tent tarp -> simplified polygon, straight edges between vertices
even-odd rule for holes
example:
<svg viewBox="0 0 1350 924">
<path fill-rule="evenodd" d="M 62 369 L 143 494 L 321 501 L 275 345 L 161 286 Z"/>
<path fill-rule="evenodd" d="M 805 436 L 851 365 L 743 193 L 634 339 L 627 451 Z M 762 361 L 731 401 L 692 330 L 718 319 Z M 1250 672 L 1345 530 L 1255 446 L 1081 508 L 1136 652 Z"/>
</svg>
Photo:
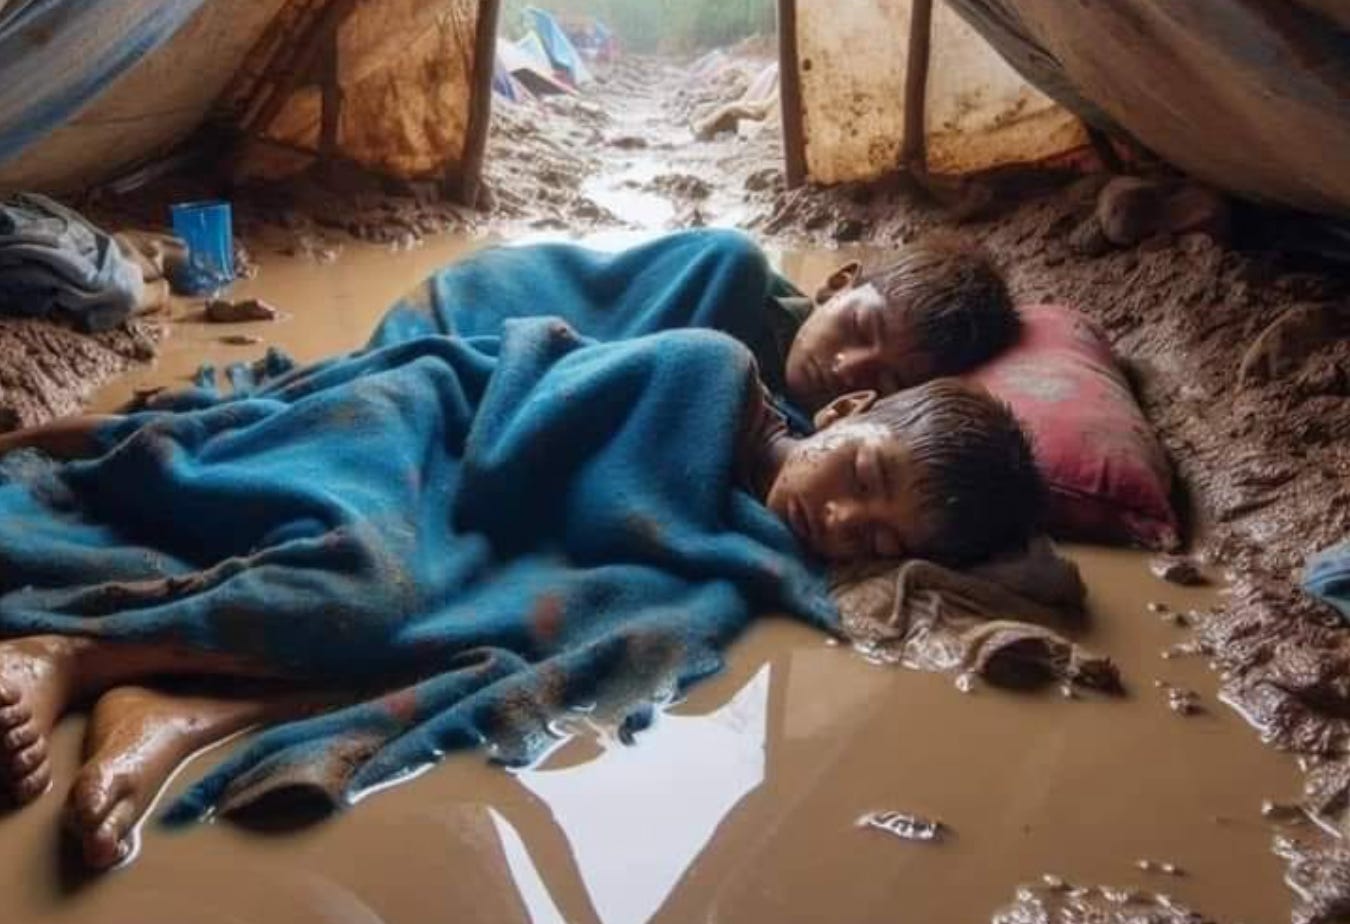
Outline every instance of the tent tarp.
<svg viewBox="0 0 1350 924">
<path fill-rule="evenodd" d="M 64 0 L 21 0 L 0 6 L 0 162 L 7 161 L 66 122 L 109 85 L 166 42 L 195 14 L 204 0 L 126 0 L 101 4 Z"/>
<path fill-rule="evenodd" d="M 797 5 L 797 43 L 808 176 L 822 184 L 871 179 L 894 170 L 899 165 L 905 114 L 904 102 L 911 0 L 893 0 L 885 3 L 831 4 L 807 1 Z M 1018 75 L 975 31 L 940 3 L 934 9 L 932 55 L 926 104 L 929 166 L 936 173 L 961 174 L 1016 163 L 1038 162 L 1081 147 L 1087 140 L 1077 119 Z"/>
<path fill-rule="evenodd" d="M 546 11 L 531 7 L 527 11 L 534 33 L 538 35 L 549 59 L 554 67 L 565 73 L 573 84 L 579 87 L 591 80 L 591 75 L 582 57 L 553 16 Z"/>
<path fill-rule="evenodd" d="M 1350 5 L 1317 0 L 1127 0 L 1067 6 L 1064 0 L 946 0 L 1029 80 L 1089 121 L 1106 128 L 1122 128 L 1149 149 L 1203 181 L 1247 197 L 1340 216 L 1350 215 Z"/>
<path fill-rule="evenodd" d="M 339 31 L 339 84 L 343 99 L 338 131 L 338 155 L 371 170 L 404 179 L 436 179 L 445 176 L 461 159 L 466 142 L 472 86 L 475 29 L 479 5 L 477 0 L 442 0 L 436 4 L 415 0 L 368 0 L 357 5 Z M 317 151 L 323 99 L 318 85 L 299 89 L 267 132 L 271 138 L 302 150 Z"/>
</svg>

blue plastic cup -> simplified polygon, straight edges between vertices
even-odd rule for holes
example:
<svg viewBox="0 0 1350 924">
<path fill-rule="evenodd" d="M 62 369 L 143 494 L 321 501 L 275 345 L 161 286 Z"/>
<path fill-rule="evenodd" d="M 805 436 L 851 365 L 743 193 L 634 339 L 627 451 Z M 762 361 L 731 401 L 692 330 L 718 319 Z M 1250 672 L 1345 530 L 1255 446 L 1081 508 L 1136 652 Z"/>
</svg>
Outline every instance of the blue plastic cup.
<svg viewBox="0 0 1350 924">
<path fill-rule="evenodd" d="M 229 284 L 235 277 L 231 205 L 223 201 L 204 201 L 171 205 L 171 214 L 174 234 L 186 243 L 188 259 L 182 279 L 174 281 L 175 287 L 188 294 L 202 294 L 214 292 Z"/>
</svg>

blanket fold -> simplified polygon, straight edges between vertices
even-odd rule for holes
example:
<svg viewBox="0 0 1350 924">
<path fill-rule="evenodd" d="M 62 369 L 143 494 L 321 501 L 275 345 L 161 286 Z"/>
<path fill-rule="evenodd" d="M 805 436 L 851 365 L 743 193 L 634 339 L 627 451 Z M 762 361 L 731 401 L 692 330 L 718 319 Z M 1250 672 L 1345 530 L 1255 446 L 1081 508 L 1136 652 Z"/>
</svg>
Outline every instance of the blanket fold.
<svg viewBox="0 0 1350 924">
<path fill-rule="evenodd" d="M 1058 554 L 1049 540 L 1041 537 L 1023 551 L 959 572 L 925 560 L 911 559 L 900 564 L 860 566 L 837 571 L 831 584 L 845 634 L 870 658 L 926 671 L 956 673 L 960 679 L 978 676 L 1000 687 L 1031 687 L 1053 682 L 1118 694 L 1123 687 L 1113 662 L 1076 645 L 1063 631 L 1084 621 L 1085 587 L 1075 565 Z"/>
<path fill-rule="evenodd" d="M 562 710 L 614 699 L 636 709 L 718 668 L 721 649 L 759 612 L 783 611 L 830 629 L 837 619 L 822 575 L 803 562 L 788 528 L 733 482 L 734 449 L 754 371 L 750 353 L 724 335 L 703 331 L 672 332 L 610 345 L 585 341 L 557 319 L 508 321 L 500 337 L 420 337 L 291 371 L 236 398 L 187 411 L 134 413 L 99 432 L 100 457 L 62 465 L 26 452 L 0 459 L 0 635 L 76 634 L 226 654 L 277 676 L 328 688 L 398 691 L 269 731 L 191 790 L 174 813 L 193 817 L 285 784 L 302 765 L 346 768 L 330 789 L 342 801 L 433 761 L 449 750 L 488 741 L 502 760 L 527 760 L 549 741 L 548 725 Z"/>
</svg>

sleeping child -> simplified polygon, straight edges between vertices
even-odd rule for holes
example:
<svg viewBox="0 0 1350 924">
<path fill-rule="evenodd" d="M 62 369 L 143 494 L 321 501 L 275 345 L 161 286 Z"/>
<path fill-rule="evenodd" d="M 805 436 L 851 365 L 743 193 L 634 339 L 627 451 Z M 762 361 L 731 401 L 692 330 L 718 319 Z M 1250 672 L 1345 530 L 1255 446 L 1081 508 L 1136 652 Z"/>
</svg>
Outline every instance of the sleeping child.
<svg viewBox="0 0 1350 924">
<path fill-rule="evenodd" d="M 563 710 L 600 702 L 649 703 L 717 670 L 721 650 L 760 612 L 783 612 L 832 631 L 836 618 L 819 562 L 916 555 L 959 564 L 1023 542 L 1035 527 L 1042 492 L 1027 443 L 1010 413 L 986 394 L 945 378 L 887 397 L 858 390 L 820 408 L 813 437 L 793 437 L 767 399 L 750 350 L 712 331 L 672 331 L 610 344 L 587 341 L 556 318 L 507 321 L 496 336 L 421 336 L 299 369 L 244 396 L 203 409 L 75 419 L 0 437 L 0 636 L 0 781 L 16 803 L 32 802 L 50 786 L 48 736 L 56 720 L 76 703 L 94 702 L 83 766 L 69 794 L 67 816 L 91 866 L 105 869 L 129 855 L 137 824 L 174 766 L 202 746 L 250 725 L 281 722 L 196 784 L 172 809 L 180 819 L 226 811 L 301 780 L 341 804 L 454 750 L 487 743 L 500 760 L 529 760 L 547 740 L 549 724 Z M 138 687 L 168 678 L 217 683 L 183 698 Z"/>
<path fill-rule="evenodd" d="M 374 346 L 427 334 L 496 334 L 505 319 L 547 315 L 561 317 L 583 336 L 606 341 L 683 328 L 709 328 L 730 334 L 751 349 L 767 387 L 795 408 L 813 413 L 837 396 L 853 390 L 870 390 L 884 396 L 937 377 L 961 374 L 994 355 L 1016 338 L 1019 321 L 1001 273 L 985 251 L 961 238 L 936 235 L 905 247 L 892 261 L 869 269 L 854 261 L 835 271 L 811 299 L 769 269 L 764 253 L 744 234 L 725 230 L 696 230 L 671 234 L 612 255 L 563 244 L 494 248 L 449 266 L 426 279 L 391 310 L 375 334 Z"/>
</svg>

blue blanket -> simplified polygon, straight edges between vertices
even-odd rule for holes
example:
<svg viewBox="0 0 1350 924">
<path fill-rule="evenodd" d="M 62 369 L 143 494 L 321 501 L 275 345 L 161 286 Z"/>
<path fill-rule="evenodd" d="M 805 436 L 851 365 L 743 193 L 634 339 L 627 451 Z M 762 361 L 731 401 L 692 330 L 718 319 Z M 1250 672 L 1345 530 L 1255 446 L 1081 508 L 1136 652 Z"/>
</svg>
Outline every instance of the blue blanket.
<svg viewBox="0 0 1350 924">
<path fill-rule="evenodd" d="M 771 298 L 799 295 L 789 282 L 771 271 L 763 253 L 746 235 L 728 230 L 693 230 L 666 235 L 616 254 L 603 253 L 564 243 L 488 249 L 436 272 L 392 308 L 378 326 L 370 345 L 378 347 L 429 334 L 469 336 L 498 334 L 505 320 L 544 315 L 561 317 L 583 336 L 603 341 L 613 341 L 674 329 L 701 328 L 722 331 L 749 347 L 759 363 L 762 378 L 775 394 L 779 407 L 799 432 L 810 430 L 809 419 L 783 396 L 784 359 L 796 326 L 786 327 L 785 313 L 769 303 Z"/>
<path fill-rule="evenodd" d="M 163 643 L 238 656 L 283 677 L 383 694 L 335 713 L 269 730 L 188 792 L 172 814 L 180 819 L 235 806 L 286 785 L 314 785 L 340 803 L 458 748 L 489 742 L 502 760 L 529 761 L 549 739 L 549 723 L 566 707 L 596 707 L 640 722 L 651 701 L 719 668 L 719 651 L 760 611 L 784 611 L 826 628 L 836 620 L 821 574 L 800 559 L 791 532 L 732 480 L 734 445 L 752 380 L 751 354 L 723 334 L 676 331 L 609 345 L 585 342 L 555 318 L 507 322 L 500 337 L 420 337 L 293 371 L 245 395 L 192 410 L 135 414 L 103 429 L 100 458 L 60 464 L 23 452 L 0 460 L 0 634 L 59 633 Z"/>
<path fill-rule="evenodd" d="M 1345 619 L 1350 619 L 1350 540 L 1320 551 L 1309 560 L 1303 575 L 1302 585 L 1304 589 L 1337 609 Z"/>
</svg>

